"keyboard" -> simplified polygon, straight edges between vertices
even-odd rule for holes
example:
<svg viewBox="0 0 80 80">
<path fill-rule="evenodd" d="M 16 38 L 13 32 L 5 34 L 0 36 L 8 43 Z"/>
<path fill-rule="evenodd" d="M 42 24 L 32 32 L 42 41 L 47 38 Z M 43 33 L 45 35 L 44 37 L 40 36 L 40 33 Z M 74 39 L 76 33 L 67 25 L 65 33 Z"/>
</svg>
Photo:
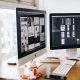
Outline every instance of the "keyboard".
<svg viewBox="0 0 80 80">
<path fill-rule="evenodd" d="M 54 75 L 66 76 L 66 75 L 72 67 L 71 65 L 61 64 L 51 73 Z"/>
<path fill-rule="evenodd" d="M 66 76 L 66 75 L 70 70 L 72 67 L 76 62 L 76 61 L 69 60 L 65 60 L 64 64 L 60 64 L 52 73 L 53 74 L 64 76 Z"/>
</svg>

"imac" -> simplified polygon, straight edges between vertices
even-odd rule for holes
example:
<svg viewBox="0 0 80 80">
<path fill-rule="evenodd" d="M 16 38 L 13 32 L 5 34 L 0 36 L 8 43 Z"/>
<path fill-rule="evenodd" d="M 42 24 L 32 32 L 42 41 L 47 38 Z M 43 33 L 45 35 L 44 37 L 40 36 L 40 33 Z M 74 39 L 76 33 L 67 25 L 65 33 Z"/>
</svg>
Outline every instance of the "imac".
<svg viewBox="0 0 80 80">
<path fill-rule="evenodd" d="M 50 48 L 51 50 L 60 49 L 66 49 L 66 56 L 69 57 L 75 58 L 78 57 L 77 48 L 80 48 L 80 13 L 51 13 L 50 16 Z"/>
<path fill-rule="evenodd" d="M 46 42 L 45 39 L 45 14 L 46 12 L 44 11 L 31 9 L 17 8 L 16 10 L 17 24 L 17 38 L 18 42 L 17 40 L 18 46 L 18 53 L 19 65 L 22 65 L 31 60 L 34 59 L 34 58 L 39 56 L 45 53 L 46 52 L 45 45 L 46 47 L 45 42 Z"/>
</svg>

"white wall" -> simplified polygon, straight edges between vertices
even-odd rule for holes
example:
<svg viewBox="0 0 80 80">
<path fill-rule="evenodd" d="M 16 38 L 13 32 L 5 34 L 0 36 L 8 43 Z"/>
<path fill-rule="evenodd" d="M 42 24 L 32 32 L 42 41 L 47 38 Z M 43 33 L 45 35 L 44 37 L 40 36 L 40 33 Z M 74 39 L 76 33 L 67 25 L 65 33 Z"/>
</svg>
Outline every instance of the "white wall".
<svg viewBox="0 0 80 80">
<path fill-rule="evenodd" d="M 49 34 L 50 36 L 49 32 L 50 34 L 49 29 L 49 13 L 80 13 L 80 0 L 39 0 L 39 9 L 44 10 L 48 11 L 47 12 L 47 16 L 46 14 L 47 18 L 47 24 L 46 22 L 47 26 L 46 25 L 47 29 L 47 33 L 46 31 L 47 35 L 47 39 L 46 37 L 47 41 L 47 49 L 50 50 L 49 46 L 50 48 L 50 43 L 49 45 L 50 41 L 50 40 L 49 36 L 50 38 Z"/>
</svg>

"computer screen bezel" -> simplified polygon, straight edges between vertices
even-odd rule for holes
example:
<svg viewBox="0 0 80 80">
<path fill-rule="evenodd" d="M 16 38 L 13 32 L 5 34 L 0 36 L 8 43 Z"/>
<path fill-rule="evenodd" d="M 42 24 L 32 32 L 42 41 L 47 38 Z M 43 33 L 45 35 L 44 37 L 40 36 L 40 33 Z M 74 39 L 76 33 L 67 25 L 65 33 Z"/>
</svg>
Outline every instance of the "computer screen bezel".
<svg viewBox="0 0 80 80">
<path fill-rule="evenodd" d="M 52 27 L 52 16 L 70 16 L 68 17 L 73 16 L 80 16 L 80 13 L 50 13 L 49 17 L 50 19 L 50 50 L 63 49 L 67 49 L 76 48 L 80 48 L 80 45 L 73 45 L 69 46 L 71 45 L 67 46 L 61 46 L 53 47 L 52 44 L 52 31 L 51 33 Z"/>
</svg>

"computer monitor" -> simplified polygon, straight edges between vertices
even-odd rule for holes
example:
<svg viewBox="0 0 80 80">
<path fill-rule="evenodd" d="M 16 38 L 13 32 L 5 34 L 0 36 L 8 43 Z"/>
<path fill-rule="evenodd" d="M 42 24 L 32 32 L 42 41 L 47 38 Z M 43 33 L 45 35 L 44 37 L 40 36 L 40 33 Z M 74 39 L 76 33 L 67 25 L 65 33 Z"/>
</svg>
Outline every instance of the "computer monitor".
<svg viewBox="0 0 80 80">
<path fill-rule="evenodd" d="M 67 56 L 74 57 L 78 56 L 77 55 L 77 48 L 80 48 L 80 13 L 51 13 L 50 16 L 50 48 L 51 50 L 60 49 L 66 49 Z"/>
<path fill-rule="evenodd" d="M 18 53 L 19 65 L 25 64 L 27 62 L 35 58 L 36 57 L 40 56 L 40 55 L 45 53 L 46 52 L 45 45 L 45 41 L 46 43 L 45 38 L 45 13 L 46 13 L 45 11 L 30 9 L 17 8 L 16 10 L 17 24 L 17 38 L 18 42 L 17 40 L 18 46 Z"/>
</svg>

